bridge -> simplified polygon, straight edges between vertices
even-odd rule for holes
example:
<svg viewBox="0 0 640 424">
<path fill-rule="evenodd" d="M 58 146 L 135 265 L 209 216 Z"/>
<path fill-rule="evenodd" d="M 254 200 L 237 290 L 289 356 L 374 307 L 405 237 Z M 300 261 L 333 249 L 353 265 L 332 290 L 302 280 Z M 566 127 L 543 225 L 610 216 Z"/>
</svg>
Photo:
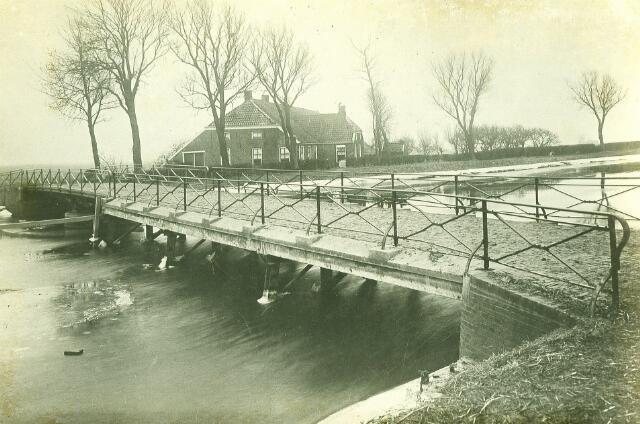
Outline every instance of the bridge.
<svg viewBox="0 0 640 424">
<path fill-rule="evenodd" d="M 205 244 L 215 254 L 221 246 L 232 246 L 257 253 L 266 265 L 262 302 L 271 302 L 286 285 L 276 277 L 281 259 L 307 264 L 288 286 L 314 265 L 321 268 L 321 290 L 328 291 L 347 274 L 457 299 L 463 295 L 463 275 L 491 281 L 507 281 L 510 288 L 538 285 L 550 293 L 559 290 L 593 305 L 604 298 L 613 309 L 618 308 L 620 256 L 630 235 L 628 222 L 639 221 L 632 211 L 612 206 L 610 199 L 639 188 L 636 182 L 615 177 L 583 178 L 579 185 L 598 187 L 602 195 L 595 199 L 580 198 L 559 179 L 524 177 L 388 174 L 251 169 L 169 167 L 135 170 L 126 168 L 65 170 L 41 169 L 18 170 L 0 175 L 1 203 L 19 220 L 60 220 L 70 210 L 93 215 L 93 242 L 117 243 L 142 224 L 147 241 L 165 235 L 167 262 L 176 258 L 176 238 L 189 237 L 197 240 L 194 249 Z M 562 207 L 542 202 L 543 188 L 565 194 L 569 202 Z M 514 202 L 508 195 L 523 191 L 523 201 Z"/>
</svg>

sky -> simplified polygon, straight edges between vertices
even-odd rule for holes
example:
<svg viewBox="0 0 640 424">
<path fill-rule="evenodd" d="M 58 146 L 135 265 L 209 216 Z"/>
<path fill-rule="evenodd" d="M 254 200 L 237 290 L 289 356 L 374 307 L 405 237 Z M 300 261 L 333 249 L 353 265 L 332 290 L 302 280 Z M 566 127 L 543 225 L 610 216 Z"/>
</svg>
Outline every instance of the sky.
<svg viewBox="0 0 640 424">
<path fill-rule="evenodd" d="M 596 142 L 597 134 L 595 117 L 574 102 L 567 85 L 588 69 L 609 74 L 627 90 L 627 97 L 610 114 L 605 125 L 605 141 L 640 140 L 640 77 L 640 38 L 636 32 L 640 24 L 640 0 L 541 0 L 537 1 L 457 0 L 449 1 L 421 0 L 374 1 L 370 0 L 235 0 L 232 5 L 244 12 L 252 26 L 289 25 L 300 42 L 307 43 L 314 57 L 314 84 L 296 105 L 326 113 L 337 111 L 339 102 L 346 105 L 347 114 L 363 129 L 366 141 L 372 137 L 366 101 L 366 83 L 362 78 L 355 46 L 371 45 L 377 57 L 376 71 L 393 110 L 391 138 L 414 137 L 425 131 L 441 135 L 455 124 L 431 99 L 437 88 L 431 71 L 433 64 L 449 55 L 480 50 L 494 60 L 494 75 L 488 92 L 482 97 L 476 121 L 480 124 L 517 125 L 547 128 L 557 133 L 563 144 Z M 62 32 L 72 8 L 82 4 L 77 0 L 0 0 L 0 166 L 39 165 L 90 165 L 91 151 L 86 123 L 67 119 L 49 108 L 49 100 L 42 90 L 42 71 L 52 50 L 63 47 Z M 205 112 L 193 110 L 181 100 L 176 91 L 185 75 L 185 67 L 168 54 L 146 77 L 136 99 L 144 162 L 152 162 L 173 144 L 192 139 L 213 119 Z M 101 155 L 113 162 L 131 163 L 131 134 L 127 116 L 121 108 L 108 111 L 96 129 Z M 255 97 L 263 93 L 257 88 Z"/>
</svg>

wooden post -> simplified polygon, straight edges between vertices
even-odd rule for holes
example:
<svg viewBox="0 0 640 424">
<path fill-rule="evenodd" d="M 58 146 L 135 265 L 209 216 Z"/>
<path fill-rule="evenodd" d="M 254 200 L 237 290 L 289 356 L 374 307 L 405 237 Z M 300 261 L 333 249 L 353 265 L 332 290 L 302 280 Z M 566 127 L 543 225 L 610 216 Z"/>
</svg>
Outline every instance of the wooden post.
<svg viewBox="0 0 640 424">
<path fill-rule="evenodd" d="M 271 303 L 276 300 L 278 292 L 278 283 L 277 279 L 280 265 L 280 259 L 276 257 L 268 255 L 264 255 L 263 260 L 266 266 L 265 268 L 264 285 L 262 298 L 258 299 L 258 303 L 263 304 Z"/>
<path fill-rule="evenodd" d="M 615 225 L 616 221 L 614 216 L 610 215 L 608 217 L 608 221 L 610 244 L 611 268 L 611 277 L 612 299 L 612 310 L 614 314 L 617 313 L 619 306 L 619 289 L 618 285 L 619 281 L 619 277 L 618 273 L 620 266 L 619 252 L 617 252 L 617 245 Z"/>
<path fill-rule="evenodd" d="M 92 243 L 93 247 L 97 247 L 100 240 L 99 236 L 100 232 L 100 220 L 102 213 L 102 207 L 103 201 L 102 197 L 98 196 L 95 199 L 94 215 L 93 226 L 93 231 L 92 236 L 89 241 Z"/>
<path fill-rule="evenodd" d="M 333 274 L 333 270 L 326 268 L 320 268 L 320 292 L 325 293 L 332 291 L 335 285 Z"/>
<path fill-rule="evenodd" d="M 393 223 L 393 234 L 394 246 L 398 247 L 398 241 L 397 220 L 397 209 L 396 211 L 397 197 L 396 192 L 394 189 L 392 192 L 392 201 Z"/>
<path fill-rule="evenodd" d="M 145 240 L 148 241 L 152 241 L 154 238 L 153 226 L 149 225 L 145 225 Z"/>
<path fill-rule="evenodd" d="M 488 233 L 487 207 L 487 201 L 482 199 L 482 212 L 483 234 L 483 268 L 488 271 L 489 267 L 489 255 L 488 250 L 489 246 Z"/>
<path fill-rule="evenodd" d="M 174 261 L 175 255 L 176 246 L 177 234 L 173 232 L 166 232 L 167 238 L 166 250 L 165 254 L 166 258 L 166 265 L 172 265 Z"/>
</svg>

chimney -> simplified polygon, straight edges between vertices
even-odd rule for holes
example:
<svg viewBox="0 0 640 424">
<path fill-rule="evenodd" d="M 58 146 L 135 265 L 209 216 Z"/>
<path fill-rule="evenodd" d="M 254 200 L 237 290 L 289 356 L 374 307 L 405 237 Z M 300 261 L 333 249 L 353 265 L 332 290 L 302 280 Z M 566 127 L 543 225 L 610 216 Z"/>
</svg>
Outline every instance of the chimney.
<svg viewBox="0 0 640 424">
<path fill-rule="evenodd" d="M 262 98 L 263 101 L 268 103 L 269 101 L 269 96 L 268 94 L 264 94 L 263 93 Z"/>
<path fill-rule="evenodd" d="M 346 118 L 346 108 L 344 104 L 340 103 L 338 105 L 338 115 L 344 118 Z"/>
<path fill-rule="evenodd" d="M 250 90 L 245 90 L 244 93 L 244 99 L 245 101 L 249 101 L 252 100 L 252 91 Z"/>
</svg>

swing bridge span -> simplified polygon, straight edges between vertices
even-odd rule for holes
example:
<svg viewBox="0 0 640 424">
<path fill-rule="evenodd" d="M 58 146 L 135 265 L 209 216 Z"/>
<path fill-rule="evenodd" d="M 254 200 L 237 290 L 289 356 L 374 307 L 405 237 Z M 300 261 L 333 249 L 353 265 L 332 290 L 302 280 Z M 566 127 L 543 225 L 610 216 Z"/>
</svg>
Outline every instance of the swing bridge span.
<svg viewBox="0 0 640 424">
<path fill-rule="evenodd" d="M 629 226 L 640 220 L 623 202 L 614 203 L 612 199 L 632 193 L 640 187 L 636 179 L 621 177 L 578 178 L 514 177 L 487 175 L 426 175 L 231 168 L 166 167 L 147 169 L 23 169 L 0 174 L 0 201 L 16 218 L 34 221 L 21 226 L 64 222 L 66 212 L 73 210 L 87 214 L 77 219 L 94 221 L 94 240 L 118 241 L 142 224 L 149 240 L 164 234 L 170 261 L 178 236 L 197 238 L 196 248 L 209 240 L 213 249 L 222 244 L 259 253 L 267 262 L 264 299 L 269 300 L 281 288 L 269 276 L 281 258 L 307 264 L 303 273 L 313 266 L 320 266 L 322 285 L 329 288 L 347 274 L 459 299 L 463 290 L 463 275 L 506 275 L 517 284 L 535 281 L 552 290 L 566 290 L 571 296 L 593 303 L 598 296 L 616 310 L 619 303 L 620 257 L 631 233 Z M 542 195 L 551 191 L 563 199 L 562 205 L 546 203 Z M 588 197 L 582 192 L 588 187 L 597 189 L 598 197 Z M 512 201 L 513 193 L 520 193 L 523 200 Z"/>
</svg>

